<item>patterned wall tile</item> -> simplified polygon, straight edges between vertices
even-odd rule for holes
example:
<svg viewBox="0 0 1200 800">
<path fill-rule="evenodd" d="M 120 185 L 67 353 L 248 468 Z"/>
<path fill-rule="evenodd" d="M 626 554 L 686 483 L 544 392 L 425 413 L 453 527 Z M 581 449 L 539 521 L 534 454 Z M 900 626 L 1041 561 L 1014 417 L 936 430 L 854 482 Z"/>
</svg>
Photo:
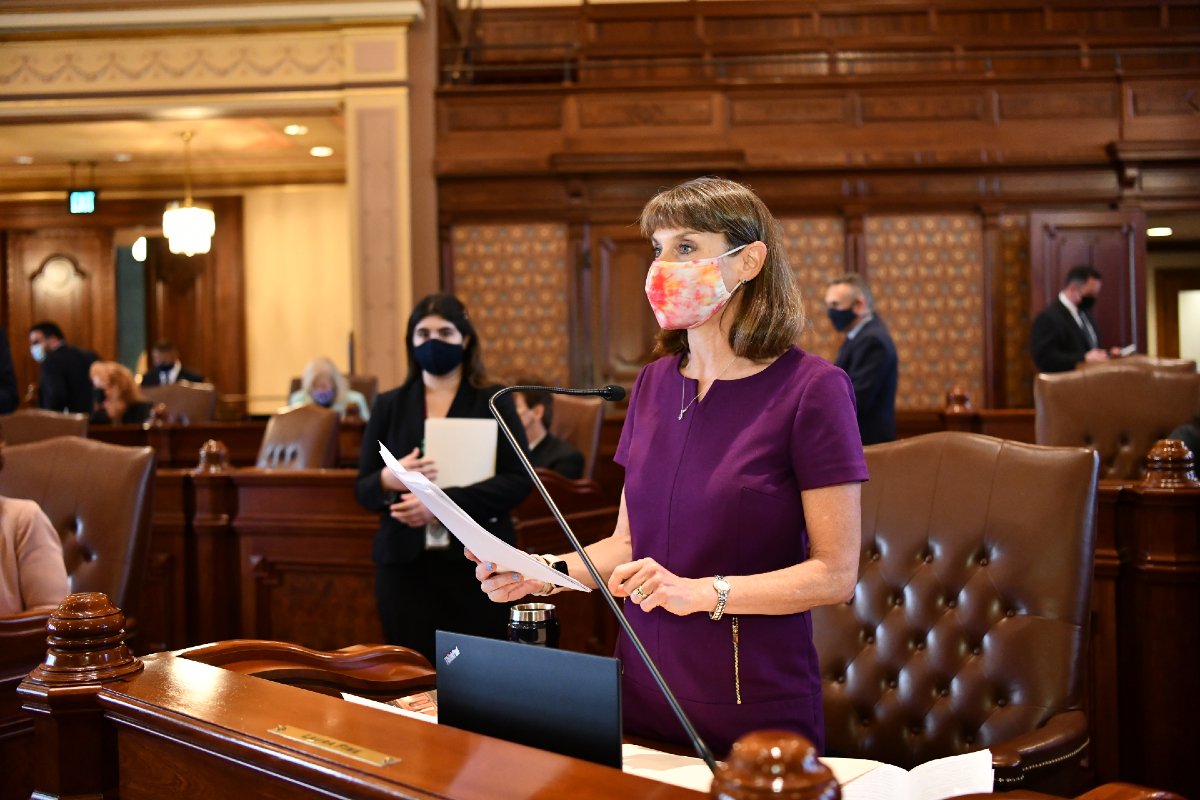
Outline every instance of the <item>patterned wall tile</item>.
<svg viewBox="0 0 1200 800">
<path fill-rule="evenodd" d="M 1027 214 L 1006 214 L 1001 217 L 1001 264 L 1004 292 L 1004 318 L 1005 340 L 1004 357 L 1006 406 L 1010 408 L 1027 408 L 1033 406 L 1033 384 L 1034 372 L 1029 347 L 1031 320 L 1030 305 L 1031 299 L 1029 241 L 1029 218 Z"/>
<path fill-rule="evenodd" d="M 835 332 L 826 315 L 823 299 L 828 281 L 844 272 L 844 225 L 842 219 L 835 217 L 781 219 L 789 261 L 799 281 L 809 324 L 799 341 L 801 348 L 833 362 L 843 337 Z"/>
<path fill-rule="evenodd" d="M 982 246 L 980 221 L 972 215 L 875 216 L 867 219 L 867 252 L 868 274 L 879 313 L 888 326 L 898 348 L 900 374 L 896 405 L 898 409 L 942 408 L 946 391 L 956 384 L 967 388 L 977 405 L 983 404 L 983 381 Z"/>
<path fill-rule="evenodd" d="M 455 294 L 465 303 L 480 334 L 486 365 L 491 374 L 502 381 L 511 381 L 522 375 L 540 376 L 552 384 L 568 385 L 569 377 L 569 314 L 568 235 L 565 224 L 492 225 L 457 225 L 452 232 Z"/>
</svg>

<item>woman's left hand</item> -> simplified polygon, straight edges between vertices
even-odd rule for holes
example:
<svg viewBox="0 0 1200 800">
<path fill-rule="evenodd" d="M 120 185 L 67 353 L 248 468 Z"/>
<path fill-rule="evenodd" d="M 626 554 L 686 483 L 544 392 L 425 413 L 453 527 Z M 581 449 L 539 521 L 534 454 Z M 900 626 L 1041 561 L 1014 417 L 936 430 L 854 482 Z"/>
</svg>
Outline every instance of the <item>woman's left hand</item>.
<svg viewBox="0 0 1200 800">
<path fill-rule="evenodd" d="M 682 616 L 703 611 L 708 612 L 715 608 L 717 599 L 711 580 L 682 578 L 675 575 L 649 557 L 617 566 L 608 581 L 608 588 L 614 597 L 630 597 L 644 612 L 660 606 L 671 613 Z"/>
<path fill-rule="evenodd" d="M 402 523 L 411 527 L 421 527 L 432 521 L 435 517 L 414 494 L 406 493 L 401 496 L 401 501 L 390 506 L 390 515 Z"/>
</svg>

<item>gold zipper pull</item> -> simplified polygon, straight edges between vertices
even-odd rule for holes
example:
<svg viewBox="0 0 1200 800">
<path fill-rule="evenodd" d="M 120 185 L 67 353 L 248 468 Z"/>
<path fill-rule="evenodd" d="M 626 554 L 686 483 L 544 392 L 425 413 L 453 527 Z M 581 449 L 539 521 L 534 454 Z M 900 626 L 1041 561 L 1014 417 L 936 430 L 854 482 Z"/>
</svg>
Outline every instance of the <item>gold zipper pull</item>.
<svg viewBox="0 0 1200 800">
<path fill-rule="evenodd" d="M 738 619 L 735 615 L 732 619 L 732 626 L 733 642 L 738 644 L 739 638 L 739 630 Z"/>
</svg>

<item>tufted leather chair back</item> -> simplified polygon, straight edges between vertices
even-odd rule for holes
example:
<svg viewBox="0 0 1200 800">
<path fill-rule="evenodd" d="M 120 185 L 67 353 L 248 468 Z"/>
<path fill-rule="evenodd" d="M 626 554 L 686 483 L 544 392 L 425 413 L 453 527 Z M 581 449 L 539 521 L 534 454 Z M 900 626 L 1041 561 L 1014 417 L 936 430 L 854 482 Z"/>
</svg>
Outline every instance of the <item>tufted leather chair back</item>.
<svg viewBox="0 0 1200 800">
<path fill-rule="evenodd" d="M 151 447 L 124 447 L 76 437 L 64 437 L 3 448 L 5 465 L 0 474 L 0 495 L 37 501 L 62 538 L 65 563 L 72 593 L 103 592 L 130 617 L 137 617 L 149 541 L 156 459 Z"/>
<path fill-rule="evenodd" d="M 40 441 L 51 438 L 62 436 L 87 437 L 88 416 L 84 414 L 68 414 L 42 409 L 21 409 L 11 414 L 0 416 L 0 435 L 6 445 L 16 445 Z"/>
<path fill-rule="evenodd" d="M 271 417 L 266 428 L 258 456 L 256 466 L 261 469 L 308 469 L 335 467 L 339 451 L 339 416 L 336 411 L 309 404 L 282 410 Z"/>
<path fill-rule="evenodd" d="M 860 576 L 851 602 L 812 610 L 812 623 L 822 671 L 827 749 L 850 757 L 873 759 L 909 768 L 929 760 L 985 748 L 1039 728 L 1053 715 L 1081 706 L 1092 584 L 1097 456 L 1087 449 L 1051 449 L 967 433 L 942 432 L 864 448 L 871 479 L 863 485 Z"/>
<path fill-rule="evenodd" d="M 1193 372 L 1168 372 L 1118 366 L 1038 375 L 1035 381 L 1036 442 L 1050 446 L 1092 447 L 1100 454 L 1101 478 L 1129 480 L 1139 478 L 1143 469 L 1143 461 L 1154 443 L 1200 412 L 1200 375 Z"/>
<path fill-rule="evenodd" d="M 190 424 L 210 422 L 214 419 L 217 396 L 216 387 L 212 384 L 181 381 L 176 383 L 152 387 L 146 387 L 141 390 L 145 398 L 152 403 L 162 403 L 166 405 L 171 422 Z"/>
<path fill-rule="evenodd" d="M 1116 367 L 1132 367 L 1141 369 L 1174 372 L 1194 373 L 1198 370 L 1194 360 L 1153 357 L 1145 355 L 1135 354 L 1111 361 L 1091 362 L 1081 362 L 1075 366 L 1075 370 L 1109 369 Z"/>
<path fill-rule="evenodd" d="M 599 443 L 604 410 L 604 399 L 596 397 L 578 397 L 566 395 L 554 395 L 553 400 L 554 408 L 550 433 L 564 440 L 582 452 L 586 461 L 582 478 L 588 480 L 592 478 L 599 448 Z"/>
</svg>

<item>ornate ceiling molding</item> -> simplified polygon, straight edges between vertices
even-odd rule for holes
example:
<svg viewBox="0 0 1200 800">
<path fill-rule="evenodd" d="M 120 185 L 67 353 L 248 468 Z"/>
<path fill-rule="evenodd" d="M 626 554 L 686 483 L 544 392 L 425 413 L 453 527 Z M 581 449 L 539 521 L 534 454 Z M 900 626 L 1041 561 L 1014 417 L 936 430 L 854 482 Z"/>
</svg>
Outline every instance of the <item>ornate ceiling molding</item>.
<svg viewBox="0 0 1200 800">
<path fill-rule="evenodd" d="M 112 10 L 0 13 L 0 34 L 30 34 L 72 31 L 86 31 L 91 34 L 108 30 L 159 30 L 185 27 L 268 26 L 305 24 L 340 26 L 372 23 L 405 24 L 422 19 L 424 5 L 418 0 L 367 0 L 363 2 L 297 2 L 282 4 L 242 4 L 205 6 L 116 9 Z"/>
</svg>

